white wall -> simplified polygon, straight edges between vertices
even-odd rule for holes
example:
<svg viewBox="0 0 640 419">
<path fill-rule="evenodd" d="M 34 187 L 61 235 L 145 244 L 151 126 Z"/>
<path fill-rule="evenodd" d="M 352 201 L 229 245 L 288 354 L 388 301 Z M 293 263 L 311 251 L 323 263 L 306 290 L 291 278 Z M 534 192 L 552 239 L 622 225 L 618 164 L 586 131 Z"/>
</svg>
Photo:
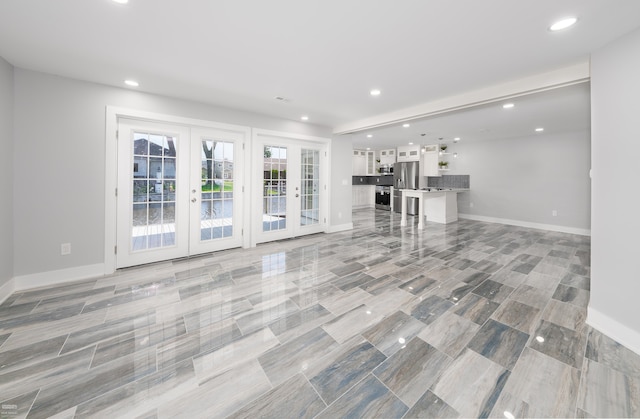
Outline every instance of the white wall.
<svg viewBox="0 0 640 419">
<path fill-rule="evenodd" d="M 14 219 L 13 212 L 13 104 L 14 98 L 13 75 L 13 68 L 10 64 L 0 57 L 0 288 L 13 277 L 13 223 Z"/>
<path fill-rule="evenodd" d="M 592 161 L 593 171 L 592 194 L 592 262 L 591 297 L 587 322 L 640 354 L 640 314 L 638 310 L 638 297 L 640 293 L 640 269 L 638 263 L 640 244 L 640 226 L 638 186 L 640 164 L 640 142 L 638 138 L 638 123 L 640 119 L 640 30 L 636 30 L 592 54 Z"/>
<path fill-rule="evenodd" d="M 329 128 L 280 119 L 234 110 L 74 80 L 15 68 L 15 186 L 14 275 L 18 276 L 103 263 L 104 253 L 105 109 L 107 105 L 286 132 L 290 132 L 331 138 L 331 133 Z M 64 242 L 72 243 L 72 255 L 60 256 L 60 244 Z M 339 168 L 332 175 L 332 181 L 340 182 L 346 171 Z M 335 202 L 336 207 L 342 205 L 342 214 L 350 213 L 350 203 Z"/>
<path fill-rule="evenodd" d="M 469 174 L 471 191 L 459 195 L 459 213 L 474 216 L 516 221 L 525 225 L 530 224 L 550 227 L 554 229 L 588 235 L 590 227 L 590 132 L 569 132 L 565 133 L 545 133 L 525 137 L 483 141 L 464 140 L 450 146 L 450 151 L 459 153 L 456 159 L 449 155 L 450 170 L 447 174 Z M 552 210 L 557 210 L 557 216 L 552 216 Z"/>
<path fill-rule="evenodd" d="M 331 206 L 330 211 L 331 223 L 334 228 L 341 229 L 352 228 L 352 164 L 353 144 L 350 136 L 334 136 L 332 140 L 332 163 L 331 182 L 333 186 L 331 193 Z"/>
</svg>

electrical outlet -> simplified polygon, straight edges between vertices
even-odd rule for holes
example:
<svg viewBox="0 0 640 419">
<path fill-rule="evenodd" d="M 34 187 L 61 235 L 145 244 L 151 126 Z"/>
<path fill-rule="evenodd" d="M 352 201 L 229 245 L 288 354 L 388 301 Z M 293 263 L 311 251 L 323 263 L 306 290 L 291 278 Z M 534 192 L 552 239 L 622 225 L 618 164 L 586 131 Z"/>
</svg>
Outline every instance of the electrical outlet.
<svg viewBox="0 0 640 419">
<path fill-rule="evenodd" d="M 61 246 L 61 255 L 67 255 L 71 254 L 71 244 L 69 243 L 62 243 Z"/>
<path fill-rule="evenodd" d="M 557 210 L 552 210 L 552 216 L 556 217 L 558 215 Z"/>
</svg>

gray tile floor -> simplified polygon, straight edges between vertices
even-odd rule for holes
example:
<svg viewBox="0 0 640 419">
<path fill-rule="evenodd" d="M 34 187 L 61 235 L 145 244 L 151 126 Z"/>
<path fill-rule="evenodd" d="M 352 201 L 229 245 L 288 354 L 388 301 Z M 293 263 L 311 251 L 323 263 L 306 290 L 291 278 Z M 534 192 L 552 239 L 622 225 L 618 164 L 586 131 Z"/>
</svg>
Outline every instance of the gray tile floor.
<svg viewBox="0 0 640 419">
<path fill-rule="evenodd" d="M 108 277 L 15 294 L 0 306 L 0 397 L 3 417 L 228 417 L 382 417 L 640 417 L 640 357 L 584 324 L 589 297 L 590 241 L 587 237 L 465 220 L 447 226 L 428 223 L 425 231 L 399 226 L 400 217 L 385 211 L 362 210 L 354 212 L 354 231 L 313 236 L 212 254 L 202 257 L 123 270 Z"/>
</svg>

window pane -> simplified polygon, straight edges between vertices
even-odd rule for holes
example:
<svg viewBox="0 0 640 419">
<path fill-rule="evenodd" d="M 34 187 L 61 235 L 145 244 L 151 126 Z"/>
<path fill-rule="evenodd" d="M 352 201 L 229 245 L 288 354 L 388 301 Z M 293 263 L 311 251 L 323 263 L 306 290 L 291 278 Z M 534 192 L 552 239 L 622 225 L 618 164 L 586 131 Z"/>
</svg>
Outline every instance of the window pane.
<svg viewBox="0 0 640 419">
<path fill-rule="evenodd" d="M 300 188 L 301 192 L 301 202 L 300 225 L 313 225 L 319 223 L 319 192 L 318 188 L 319 182 L 319 150 L 302 149 L 301 154 L 301 172 L 302 176 Z"/>
<path fill-rule="evenodd" d="M 134 140 L 132 154 L 133 161 L 132 200 L 133 204 L 131 226 L 131 242 L 133 251 L 175 245 L 175 221 L 176 157 L 176 138 L 162 135 L 147 133 L 134 133 Z"/>
<path fill-rule="evenodd" d="M 213 240 L 232 236 L 233 214 L 233 143 L 211 139 L 202 140 L 201 169 L 202 173 L 201 200 L 202 204 L 201 217 L 201 240 Z"/>
<path fill-rule="evenodd" d="M 286 155 L 287 151 L 286 147 L 264 146 L 263 169 L 263 214 L 262 219 L 264 232 L 286 229 L 286 193 L 287 189 L 286 180 L 286 174 L 287 164 Z"/>
</svg>

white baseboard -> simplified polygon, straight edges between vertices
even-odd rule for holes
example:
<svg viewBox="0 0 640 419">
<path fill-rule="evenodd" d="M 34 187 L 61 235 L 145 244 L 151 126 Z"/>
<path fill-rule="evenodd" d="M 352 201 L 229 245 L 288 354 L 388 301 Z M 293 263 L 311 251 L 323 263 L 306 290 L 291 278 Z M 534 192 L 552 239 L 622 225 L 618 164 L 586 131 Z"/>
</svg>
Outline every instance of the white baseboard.
<svg viewBox="0 0 640 419">
<path fill-rule="evenodd" d="M 15 292 L 15 290 L 14 279 L 12 278 L 0 287 L 0 304 L 2 304 L 9 296 Z"/>
<path fill-rule="evenodd" d="M 517 220 L 506 219 L 459 213 L 457 218 L 504 224 L 537 229 L 573 234 L 587 236 L 591 235 L 591 229 L 583 229 L 563 226 L 535 223 Z"/>
<path fill-rule="evenodd" d="M 104 263 L 88 265 L 65 269 L 26 275 L 18 276 L 13 279 L 14 287 L 14 291 L 22 291 L 34 288 L 57 285 L 69 282 L 104 276 L 105 268 Z"/>
<path fill-rule="evenodd" d="M 330 227 L 327 229 L 327 233 L 334 233 L 344 231 L 352 230 L 353 228 L 353 223 L 347 223 L 345 224 L 328 226 Z"/>
<path fill-rule="evenodd" d="M 604 314 L 588 306 L 588 308 L 586 323 L 624 346 L 634 352 L 640 355 L 640 331 L 634 330 L 624 325 Z"/>
</svg>

